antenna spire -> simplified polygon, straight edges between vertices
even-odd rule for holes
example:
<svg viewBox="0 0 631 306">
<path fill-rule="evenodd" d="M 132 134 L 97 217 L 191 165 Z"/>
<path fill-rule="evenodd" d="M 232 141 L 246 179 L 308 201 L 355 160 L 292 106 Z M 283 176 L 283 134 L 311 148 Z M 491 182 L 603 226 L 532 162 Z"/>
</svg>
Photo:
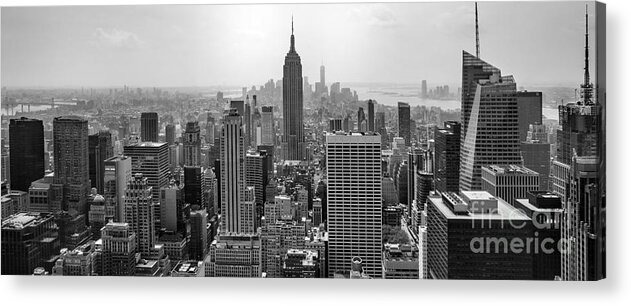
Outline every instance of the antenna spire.
<svg viewBox="0 0 631 306">
<path fill-rule="evenodd" d="M 291 22 L 292 26 L 291 29 L 292 27 L 292 36 L 294 34 L 294 30 L 293 19 L 293 13 L 292 15 L 292 24 Z"/>
<path fill-rule="evenodd" d="M 475 4 L 475 24 L 476 42 L 476 57 L 479 58 L 480 56 L 480 49 L 479 36 L 478 17 L 478 6 L 476 1 Z"/>
<path fill-rule="evenodd" d="M 293 17 L 293 13 L 292 15 L 291 26 L 292 34 L 291 32 L 290 43 L 290 52 L 294 52 L 295 50 L 295 43 L 294 34 Z"/>
<path fill-rule="evenodd" d="M 593 86 L 590 82 L 589 65 L 589 47 L 588 12 L 588 6 L 586 3 L 585 10 L 585 37 L 584 74 L 584 81 L 582 85 L 581 85 L 583 101 L 585 105 L 589 105 L 593 104 Z"/>
</svg>

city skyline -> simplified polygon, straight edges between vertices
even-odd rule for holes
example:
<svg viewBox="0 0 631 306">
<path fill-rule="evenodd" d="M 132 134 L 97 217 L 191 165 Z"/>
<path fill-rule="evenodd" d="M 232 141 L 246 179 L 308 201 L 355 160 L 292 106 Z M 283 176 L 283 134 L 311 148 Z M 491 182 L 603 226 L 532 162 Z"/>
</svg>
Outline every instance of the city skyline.
<svg viewBox="0 0 631 306">
<path fill-rule="evenodd" d="M 260 5 L 111 6 L 2 8 L 2 71 L 3 87 L 106 87 L 127 85 L 133 87 L 248 86 L 283 77 L 279 68 L 290 31 L 290 19 L 294 15 L 296 35 L 300 38 L 303 62 L 303 75 L 315 81 L 321 64 L 327 66 L 328 80 L 371 83 L 384 82 L 415 84 L 426 78 L 432 84 L 459 84 L 459 65 L 453 59 L 458 58 L 461 50 L 475 51 L 473 5 L 465 2 L 443 2 L 439 3 L 419 3 Z M 517 82 L 524 85 L 573 86 L 579 82 L 576 63 L 583 55 L 582 42 L 578 39 L 584 32 L 583 20 L 575 17 L 584 9 L 584 2 L 500 3 L 479 4 L 481 56 L 517 76 Z M 393 63 L 392 58 L 407 58 L 405 63 Z M 589 26 L 590 37 L 595 37 L 593 22 Z M 244 22 L 233 22 L 236 17 Z"/>
</svg>

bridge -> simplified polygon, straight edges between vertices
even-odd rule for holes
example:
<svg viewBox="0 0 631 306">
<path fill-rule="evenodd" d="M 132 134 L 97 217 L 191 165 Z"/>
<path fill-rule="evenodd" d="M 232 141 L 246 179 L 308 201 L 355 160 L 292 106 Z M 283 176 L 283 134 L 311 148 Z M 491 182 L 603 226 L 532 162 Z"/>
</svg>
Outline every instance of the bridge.
<svg viewBox="0 0 631 306">
<path fill-rule="evenodd" d="M 6 109 L 6 113 L 9 113 L 9 111 L 13 111 L 20 106 L 21 112 L 25 112 L 25 105 L 27 112 L 31 112 L 31 106 L 39 106 L 43 105 L 45 106 L 49 106 L 53 108 L 57 105 L 77 105 L 78 101 L 72 100 L 65 100 L 52 98 L 50 99 L 45 99 L 37 101 L 21 101 L 9 100 L 9 98 L 5 96 L 2 103 L 2 108 Z"/>
</svg>

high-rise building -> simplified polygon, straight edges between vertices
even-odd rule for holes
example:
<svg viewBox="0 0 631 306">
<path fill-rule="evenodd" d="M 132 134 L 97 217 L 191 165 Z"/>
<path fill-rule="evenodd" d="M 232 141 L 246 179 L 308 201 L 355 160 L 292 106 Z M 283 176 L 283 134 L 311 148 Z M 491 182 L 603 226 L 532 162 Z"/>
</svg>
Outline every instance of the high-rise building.
<svg viewBox="0 0 631 306">
<path fill-rule="evenodd" d="M 188 122 L 185 130 L 182 135 L 182 139 L 184 155 L 184 166 L 192 166 L 197 167 L 201 165 L 201 142 L 200 129 L 199 125 L 197 121 L 193 122 Z"/>
<path fill-rule="evenodd" d="M 74 210 L 82 214 L 86 214 L 88 209 L 87 204 L 87 197 L 90 189 L 89 174 L 88 123 L 85 119 L 74 116 L 64 116 L 62 117 L 56 117 L 53 121 L 54 166 L 54 183 L 52 187 L 57 195 L 64 194 L 61 198 L 62 205 L 61 206 L 63 210 Z"/>
<path fill-rule="evenodd" d="M 52 269 L 52 275 L 75 276 L 94 276 L 99 275 L 100 271 L 97 271 L 97 252 L 94 241 L 91 241 L 72 250 L 63 249 L 59 257 L 55 262 L 55 264 Z"/>
<path fill-rule="evenodd" d="M 101 131 L 97 133 L 89 136 L 89 172 L 91 184 L 91 187 L 96 188 L 99 194 L 103 194 L 104 190 L 105 159 L 108 159 L 114 155 L 113 150 L 111 133 L 108 131 Z"/>
<path fill-rule="evenodd" d="M 94 195 L 90 202 L 90 206 L 88 214 L 88 221 L 90 226 L 91 232 L 91 239 L 96 240 L 100 239 L 101 233 L 101 229 L 108 221 L 106 214 L 106 207 L 105 198 L 101 195 Z M 113 218 L 109 220 L 109 221 L 113 221 Z"/>
<path fill-rule="evenodd" d="M 1 261 L 2 275 L 28 275 L 32 274 L 35 268 L 42 266 L 42 262 L 59 253 L 58 252 L 60 247 L 52 214 L 48 213 L 19 213 L 9 217 L 2 222 L 2 233 L 1 248 L 2 252 Z"/>
<path fill-rule="evenodd" d="M 288 249 L 282 259 L 282 277 L 287 278 L 320 278 L 320 266 L 319 253 L 316 251 L 300 249 Z"/>
<path fill-rule="evenodd" d="M 367 130 L 371 132 L 376 132 L 375 127 L 375 101 L 371 99 L 369 99 L 367 103 L 368 113 L 368 126 Z"/>
<path fill-rule="evenodd" d="M 434 168 L 433 170 L 436 190 L 443 192 L 450 191 L 455 192 L 459 192 L 460 158 L 460 152 L 461 126 L 459 122 L 455 121 L 445 121 L 443 129 L 436 127 L 434 131 Z"/>
<path fill-rule="evenodd" d="M 292 22 L 292 32 L 290 40 L 290 49 L 285 58 L 285 62 L 283 68 L 283 83 L 282 87 L 283 93 L 283 124 L 282 155 L 284 160 L 301 160 L 305 159 L 306 147 L 304 138 L 303 109 L 302 67 L 300 57 L 296 51 L 293 30 L 293 19 Z"/>
<path fill-rule="evenodd" d="M 159 142 L 158 134 L 159 136 L 159 121 L 158 114 L 154 112 L 141 112 L 140 124 L 141 140 L 143 142 Z"/>
<path fill-rule="evenodd" d="M 539 190 L 540 185 L 539 180 L 539 174 L 531 169 L 518 165 L 490 165 L 482 167 L 482 189 L 493 196 L 500 198 L 509 204 L 514 205 L 514 199 L 522 199 L 527 197 L 528 192 Z"/>
<path fill-rule="evenodd" d="M 204 173 L 204 169 L 201 167 L 192 167 L 184 166 L 184 202 L 191 205 L 192 208 L 195 209 L 207 208 L 207 204 L 204 197 L 205 182 Z"/>
<path fill-rule="evenodd" d="M 189 254 L 190 259 L 194 260 L 203 261 L 206 256 L 208 252 L 208 244 L 207 246 L 208 239 L 207 235 L 208 215 L 207 211 L 204 209 L 190 211 L 190 231 Z"/>
<path fill-rule="evenodd" d="M 124 155 L 125 155 L 131 158 L 132 168 L 132 174 L 134 175 L 140 173 L 147 178 L 149 186 L 153 187 L 153 199 L 159 199 L 159 194 L 160 188 L 166 186 L 169 182 L 169 159 L 168 144 L 159 142 L 139 142 L 141 143 L 132 144 L 124 147 Z"/>
<path fill-rule="evenodd" d="M 398 136 L 404 138 L 406 147 L 411 145 L 411 138 L 410 107 L 408 103 L 398 102 Z"/>
<path fill-rule="evenodd" d="M 207 113 L 206 127 L 205 140 L 206 144 L 214 144 L 214 140 L 216 136 L 215 134 L 216 128 L 215 124 L 215 120 L 211 112 Z"/>
<path fill-rule="evenodd" d="M 172 181 L 169 185 L 161 188 L 160 193 L 160 209 L 161 215 L 160 220 L 162 228 L 168 231 L 182 233 L 186 234 L 186 223 L 188 218 L 186 210 L 187 205 L 185 204 L 181 185 L 176 184 L 178 182 Z"/>
<path fill-rule="evenodd" d="M 421 98 L 423 99 L 427 99 L 428 95 L 427 88 L 427 82 L 426 80 L 422 80 L 421 87 Z"/>
<path fill-rule="evenodd" d="M 135 273 L 137 242 L 136 234 L 128 223 L 118 223 L 110 222 L 103 227 L 101 236 L 102 238 L 102 257 L 103 275 L 108 276 L 133 276 Z"/>
<path fill-rule="evenodd" d="M 175 135 L 176 131 L 175 129 L 175 125 L 171 124 L 167 124 L 165 128 L 165 140 L 168 144 L 170 146 L 174 144 L 175 144 L 175 139 L 176 139 Z"/>
<path fill-rule="evenodd" d="M 532 252 L 526 252 L 522 246 L 521 252 L 512 252 L 508 247 L 509 241 L 525 241 L 532 238 L 532 224 L 529 218 L 507 203 L 492 196 L 488 192 L 474 191 L 461 191 L 460 195 L 452 192 L 432 195 L 428 198 L 427 213 L 427 260 L 428 276 L 433 279 L 492 279 L 496 280 L 509 279 L 529 280 L 533 278 L 533 261 Z M 493 264 L 488 264 L 491 256 Z"/>
<path fill-rule="evenodd" d="M 526 141 L 521 141 L 521 155 L 524 167 L 528 168 L 539 173 L 540 186 L 539 190 L 550 190 L 549 181 L 551 162 L 551 144 L 546 141 L 536 140 L 529 136 L 528 136 Z M 533 135 L 537 133 L 533 129 L 540 129 L 543 125 L 531 125 L 528 135 Z"/>
<path fill-rule="evenodd" d="M 329 120 L 329 132 L 335 133 L 334 132 L 342 130 L 342 119 L 340 118 L 332 118 L 330 119 Z"/>
<path fill-rule="evenodd" d="M 137 249 L 144 256 L 149 256 L 155 246 L 155 240 L 154 208 L 153 191 L 153 187 L 149 185 L 148 179 L 143 177 L 141 173 L 137 173 L 128 183 L 125 195 L 125 217 L 124 221 L 129 224 L 130 230 L 135 232 Z"/>
<path fill-rule="evenodd" d="M 262 276 L 261 254 L 262 255 L 260 238 L 256 235 L 222 234 L 218 240 L 213 242 L 209 254 L 204 261 L 205 263 L 205 277 L 241 277 L 249 278 Z"/>
<path fill-rule="evenodd" d="M 378 112 L 376 113 L 375 126 L 375 131 L 373 132 L 377 132 L 380 135 L 381 139 L 382 148 L 384 149 L 387 147 L 388 139 L 386 128 L 385 113 L 386 112 Z"/>
<path fill-rule="evenodd" d="M 328 185 L 327 190 L 327 218 L 329 234 L 329 247 L 327 257 L 329 261 L 329 276 L 333 278 L 334 272 L 350 270 L 351 259 L 355 257 L 362 257 L 366 273 L 376 278 L 381 277 L 381 251 L 382 247 L 381 220 L 382 201 L 381 192 L 381 138 L 376 134 L 344 133 L 326 134 L 326 158 Z M 360 222 L 349 222 L 349 220 L 363 220 Z"/>
<path fill-rule="evenodd" d="M 245 157 L 244 140 L 242 126 L 242 117 L 233 109 L 229 109 L 225 115 L 223 124 L 220 149 L 221 177 L 221 213 L 222 217 L 221 228 L 221 233 L 255 233 L 254 220 L 243 220 L 242 218 L 250 213 L 246 212 L 245 197 L 246 186 L 245 181 Z"/>
<path fill-rule="evenodd" d="M 265 145 L 274 145 L 275 143 L 274 121 L 273 112 L 273 106 L 262 106 L 261 122 L 262 144 Z"/>
<path fill-rule="evenodd" d="M 514 206 L 529 217 L 532 221 L 533 227 L 539 241 L 546 241 L 545 245 L 541 245 L 547 249 L 533 254 L 533 280 L 554 280 L 561 275 L 561 259 L 560 250 L 549 246 L 559 242 L 561 237 L 561 225 L 563 209 L 560 197 L 545 191 L 537 191 L 527 193 L 527 198 L 515 200 Z"/>
<path fill-rule="evenodd" d="M 521 164 L 518 117 L 516 94 L 516 84 L 512 76 L 501 76 L 500 70 L 463 50 L 463 80 L 462 117 L 460 176 L 460 189 L 465 190 L 481 190 L 481 167 L 490 164 Z"/>
<path fill-rule="evenodd" d="M 519 127 L 520 141 L 525 141 L 531 124 L 542 124 L 542 92 L 519 91 L 516 96 L 517 100 L 518 117 Z"/>
<path fill-rule="evenodd" d="M 383 279 L 419 279 L 419 250 L 416 245 L 408 244 L 387 244 L 384 246 L 383 259 Z"/>
<path fill-rule="evenodd" d="M 114 216 L 114 222 L 122 222 L 124 219 L 124 198 L 127 184 L 132 178 L 132 161 L 130 157 L 124 156 L 115 156 L 104 161 L 104 191 L 103 195 L 106 202 L 106 216 Z"/>
<path fill-rule="evenodd" d="M 9 126 L 9 158 L 10 169 L 14 169 L 10 173 L 10 186 L 12 190 L 19 190 L 28 192 L 31 183 L 43 177 L 46 169 L 44 155 L 44 133 L 43 124 L 41 120 L 22 117 L 18 119 L 10 119 Z M 5 160 L 3 160 L 3 168 L 5 165 Z"/>
<path fill-rule="evenodd" d="M 268 181 L 268 157 L 265 151 L 250 151 L 246 154 L 245 163 L 246 185 L 254 188 L 256 209 L 257 212 L 255 220 L 255 227 L 260 227 L 260 219 L 263 214 L 263 207 L 266 197 L 266 188 Z"/>
</svg>

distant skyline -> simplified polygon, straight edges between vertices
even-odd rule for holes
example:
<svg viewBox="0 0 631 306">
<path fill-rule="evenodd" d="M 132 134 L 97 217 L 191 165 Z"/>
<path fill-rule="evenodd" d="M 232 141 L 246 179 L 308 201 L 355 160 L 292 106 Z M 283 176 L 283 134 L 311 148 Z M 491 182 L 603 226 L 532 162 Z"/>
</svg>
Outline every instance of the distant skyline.
<svg viewBox="0 0 631 306">
<path fill-rule="evenodd" d="M 283 59 L 289 48 L 292 14 L 295 22 L 296 49 L 302 58 L 303 73 L 313 85 L 319 78 L 319 65 L 325 64 L 327 82 L 357 83 L 376 82 L 419 84 L 425 78 L 429 84 L 461 85 L 461 50 L 475 53 L 474 2 L 431 2 L 423 3 L 252 5 L 179 5 L 26 7 L 1 9 L 1 67 L 2 86 L 13 87 L 145 87 L 244 86 L 261 85 L 271 78 L 277 80 L 282 78 Z M 576 86 L 583 81 L 584 11 L 586 2 L 480 2 L 479 6 L 481 58 L 502 69 L 502 74 L 513 74 L 519 86 Z M 593 3 L 588 1 L 590 18 L 590 72 L 594 76 L 595 41 Z"/>
</svg>

